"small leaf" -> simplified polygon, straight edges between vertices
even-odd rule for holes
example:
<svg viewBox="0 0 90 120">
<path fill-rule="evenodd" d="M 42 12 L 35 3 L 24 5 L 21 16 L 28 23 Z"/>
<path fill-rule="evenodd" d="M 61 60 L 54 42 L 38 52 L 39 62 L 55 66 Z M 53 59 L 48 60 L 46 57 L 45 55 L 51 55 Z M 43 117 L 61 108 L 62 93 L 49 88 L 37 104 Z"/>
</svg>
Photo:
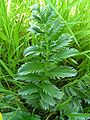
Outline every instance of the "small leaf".
<svg viewBox="0 0 90 120">
<path fill-rule="evenodd" d="M 42 23 L 42 21 L 39 15 L 33 14 L 33 18 L 35 19 L 40 23 Z"/>
<path fill-rule="evenodd" d="M 55 106 L 56 103 L 52 97 L 51 97 L 47 94 L 43 92 L 40 92 L 41 100 L 45 103 L 51 106 Z"/>
<path fill-rule="evenodd" d="M 65 33 L 67 34 L 63 34 L 58 38 L 59 39 L 55 41 L 54 46 L 51 45 L 51 51 L 57 51 L 55 50 L 60 49 L 68 46 L 73 39 L 72 38 L 69 34 Z"/>
<path fill-rule="evenodd" d="M 53 55 L 49 57 L 49 60 L 52 61 L 62 61 L 64 59 L 75 56 L 76 54 L 77 56 L 78 50 L 73 48 L 69 49 L 70 48 L 64 48 L 66 49 L 62 49 Z"/>
<path fill-rule="evenodd" d="M 35 62 L 29 62 L 24 64 L 19 68 L 18 73 L 18 74 L 23 75 L 25 75 L 31 73 L 36 73 L 44 71 L 44 69 L 45 69 L 43 64 L 41 62 L 37 62 L 33 61 Z"/>
<path fill-rule="evenodd" d="M 38 74 L 34 74 L 22 75 L 18 75 L 18 73 L 15 77 L 15 80 L 18 80 L 28 82 L 35 82 L 36 83 L 40 81 L 41 80 L 41 76 L 37 75 Z"/>
<path fill-rule="evenodd" d="M 29 31 L 31 31 L 37 34 L 44 34 L 44 31 L 41 30 L 39 26 L 34 26 L 30 28 Z"/>
<path fill-rule="evenodd" d="M 68 46 L 73 39 L 71 35 L 67 33 L 64 34 L 63 33 L 59 39 L 60 45 L 61 47 L 65 47 Z"/>
<path fill-rule="evenodd" d="M 34 93 L 23 96 L 21 97 L 26 100 L 26 104 L 27 103 L 34 107 L 40 107 L 40 103 L 39 99 L 40 101 L 40 96 L 39 91 L 37 94 L 36 92 Z"/>
<path fill-rule="evenodd" d="M 19 90 L 19 94 L 23 96 L 24 95 L 31 94 L 37 92 L 38 92 L 38 87 L 36 85 L 32 84 L 28 85 L 27 85 L 23 87 L 21 87 L 23 88 Z"/>
<path fill-rule="evenodd" d="M 45 110 L 49 109 L 49 104 L 45 103 L 40 99 L 40 104 L 41 108 Z"/>
<path fill-rule="evenodd" d="M 38 46 L 36 45 L 32 45 L 34 46 L 31 46 L 25 49 L 24 53 L 22 54 L 25 56 L 32 55 L 33 57 L 36 56 L 40 55 L 41 51 L 40 51 Z"/>
<path fill-rule="evenodd" d="M 63 95 L 63 94 L 56 86 L 49 84 L 44 84 L 43 83 L 42 88 L 44 92 L 52 97 L 54 97 L 58 99 L 61 99 Z"/>
<path fill-rule="evenodd" d="M 49 74 L 50 78 L 54 78 L 55 80 L 55 77 L 58 78 L 62 77 L 60 78 L 71 77 L 76 76 L 77 73 L 76 70 L 71 67 L 65 66 L 62 66 L 58 67 L 49 71 Z"/>
</svg>

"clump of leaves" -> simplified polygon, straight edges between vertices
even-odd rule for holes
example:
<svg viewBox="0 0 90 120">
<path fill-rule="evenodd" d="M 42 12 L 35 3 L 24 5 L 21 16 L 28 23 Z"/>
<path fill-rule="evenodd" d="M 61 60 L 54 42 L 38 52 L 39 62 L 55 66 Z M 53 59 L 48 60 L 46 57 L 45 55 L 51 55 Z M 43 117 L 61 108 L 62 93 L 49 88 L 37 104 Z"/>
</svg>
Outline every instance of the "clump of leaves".
<svg viewBox="0 0 90 120">
<path fill-rule="evenodd" d="M 65 115 L 66 116 L 71 120 L 73 119 L 76 120 L 89 120 L 90 118 L 90 109 L 89 111 L 90 105 L 90 100 L 89 96 L 90 92 L 90 73 L 88 73 L 86 74 L 80 78 L 70 82 L 65 86 L 62 87 L 62 91 L 64 92 L 64 96 L 60 102 L 61 103 L 57 104 L 56 109 L 60 111 L 60 113 L 63 113 L 60 116 L 60 117 Z"/>
<path fill-rule="evenodd" d="M 40 117 L 37 115 L 32 115 L 29 113 L 25 111 L 18 111 L 17 109 L 17 111 L 6 113 L 3 114 L 3 119 L 6 120 L 7 120 L 7 118 L 10 120 L 40 120 Z"/>
<path fill-rule="evenodd" d="M 73 40 L 72 36 L 66 33 L 62 34 L 63 23 L 62 22 L 57 16 L 54 12 L 53 10 L 48 7 L 46 7 L 41 10 L 42 9 L 38 8 L 33 10 L 33 18 L 31 26 L 29 30 L 33 33 L 34 33 L 34 41 L 32 41 L 32 45 L 29 47 L 25 49 L 24 54 L 25 57 L 29 58 L 29 61 L 28 61 L 19 68 L 18 73 L 15 79 L 18 80 L 22 81 L 24 84 L 24 85 L 19 91 L 19 95 L 23 96 L 21 97 L 27 100 L 26 101 L 26 102 L 34 107 L 41 107 L 41 108 L 46 110 L 47 109 L 54 107 L 61 98 L 62 98 L 63 94 L 60 90 L 60 89 L 55 86 L 55 84 L 53 84 L 53 80 L 61 79 L 67 77 L 71 77 L 76 76 L 77 72 L 76 71 L 73 67 L 63 65 L 64 60 L 77 54 L 78 52 L 76 49 L 72 48 L 69 47 L 70 42 Z"/>
</svg>

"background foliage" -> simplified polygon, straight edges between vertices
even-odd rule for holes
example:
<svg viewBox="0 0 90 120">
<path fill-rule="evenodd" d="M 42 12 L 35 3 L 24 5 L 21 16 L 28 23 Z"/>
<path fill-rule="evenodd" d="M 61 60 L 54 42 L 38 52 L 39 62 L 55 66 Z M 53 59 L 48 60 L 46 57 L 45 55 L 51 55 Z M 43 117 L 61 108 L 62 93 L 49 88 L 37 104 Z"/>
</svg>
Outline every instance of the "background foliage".
<svg viewBox="0 0 90 120">
<path fill-rule="evenodd" d="M 0 3 L 0 110 L 3 114 L 3 119 L 6 120 L 8 115 L 8 119 L 12 120 L 16 119 L 21 120 L 37 120 L 41 119 L 52 120 L 68 120 L 66 119 L 73 120 L 86 120 L 90 119 L 90 95 L 89 97 L 90 91 L 90 34 L 90 14 L 89 16 L 90 8 L 90 0 L 1 0 Z M 26 62 L 31 62 L 32 59 L 38 61 L 34 59 L 39 56 L 39 61 L 45 58 L 48 58 L 48 49 L 47 44 L 49 44 L 47 40 L 46 43 L 41 44 L 42 40 L 46 39 L 45 32 L 46 29 L 48 36 L 52 35 L 51 38 L 53 37 L 52 41 L 53 43 L 54 39 L 58 40 L 59 36 L 67 32 L 73 39 L 67 47 L 71 49 L 73 48 L 77 49 L 79 53 L 71 54 L 71 51 L 68 57 L 66 53 L 61 56 L 63 60 L 62 62 L 58 63 L 59 65 L 70 66 L 77 70 L 77 77 L 69 77 L 70 72 L 66 75 L 70 78 L 66 78 L 61 79 L 61 78 L 54 80 L 53 79 L 47 84 L 58 86 L 54 89 L 60 89 L 61 93 L 64 93 L 62 98 L 54 108 L 50 108 L 46 110 L 32 106 L 24 101 L 29 98 L 24 96 L 24 100 L 21 96 L 21 91 L 18 92 L 19 89 L 28 88 L 27 84 L 26 79 L 22 82 L 15 78 L 19 79 L 16 74 L 19 68 L 19 72 L 22 71 L 22 66 L 20 70 L 20 66 Z M 52 17 L 48 17 L 48 22 L 42 21 L 40 22 L 41 19 L 34 15 L 35 21 L 32 19 L 33 5 L 36 10 L 38 5 L 40 10 L 44 6 L 48 6 L 53 10 Z M 43 51 L 38 51 L 37 44 L 39 48 L 42 44 L 44 49 L 44 46 L 47 54 L 43 53 L 44 56 L 41 58 L 40 56 Z M 53 32 L 49 34 L 48 29 L 52 27 L 52 23 L 54 28 L 55 28 Z M 34 72 L 39 71 L 34 61 L 35 70 L 33 67 Z M 52 60 L 58 60 L 57 57 L 53 53 L 54 57 L 51 57 Z M 42 18 L 47 13 L 47 10 L 42 10 L 44 11 L 44 15 L 42 13 Z M 43 69 L 41 66 L 41 69 L 39 68 L 40 75 L 42 76 L 41 72 Z M 37 76 L 36 75 L 32 80 L 34 83 Z M 52 102 L 48 100 L 44 99 L 51 105 Z M 23 55 L 24 48 L 26 51 L 24 52 L 25 58 Z M 30 49 L 35 53 L 31 53 L 30 54 Z M 29 52 L 27 48 L 27 47 L 30 47 Z M 55 78 L 54 74 L 50 74 Z M 33 89 L 36 90 L 36 88 L 32 86 Z M 52 53 L 54 49 L 49 53 L 53 54 Z M 57 20 L 56 23 L 52 21 Z M 48 23 L 47 27 L 44 25 Z M 22 93 L 26 95 L 26 92 Z M 53 66 L 51 64 L 51 69 Z M 56 59 L 53 58 L 56 57 Z M 32 81 L 27 81 L 30 82 Z M 39 114 L 37 115 L 34 114 Z"/>
</svg>

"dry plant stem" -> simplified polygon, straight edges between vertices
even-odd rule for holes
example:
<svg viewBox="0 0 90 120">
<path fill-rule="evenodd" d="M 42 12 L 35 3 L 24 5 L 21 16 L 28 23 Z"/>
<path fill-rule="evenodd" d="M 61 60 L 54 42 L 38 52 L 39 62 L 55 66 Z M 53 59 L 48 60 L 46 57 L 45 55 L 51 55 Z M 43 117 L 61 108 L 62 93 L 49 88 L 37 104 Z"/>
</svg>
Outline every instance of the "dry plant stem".
<svg viewBox="0 0 90 120">
<path fill-rule="evenodd" d="M 52 114 L 51 112 L 45 120 L 49 120 L 49 119 L 52 115 L 56 114 L 56 112 L 52 112 Z"/>
</svg>

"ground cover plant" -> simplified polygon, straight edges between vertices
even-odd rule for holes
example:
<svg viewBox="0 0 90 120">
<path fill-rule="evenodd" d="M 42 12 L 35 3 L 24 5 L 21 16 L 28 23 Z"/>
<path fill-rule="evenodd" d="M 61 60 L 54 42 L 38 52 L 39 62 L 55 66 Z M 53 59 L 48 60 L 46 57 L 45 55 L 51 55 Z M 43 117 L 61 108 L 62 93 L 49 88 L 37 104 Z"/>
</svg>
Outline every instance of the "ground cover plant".
<svg viewBox="0 0 90 120">
<path fill-rule="evenodd" d="M 89 38 L 90 23 L 89 25 L 90 18 L 89 16 L 90 2 L 86 0 L 71 0 L 73 1 L 65 0 L 67 1 L 61 0 L 31 0 L 33 1 L 27 0 L 22 1 L 18 0 L 13 1 L 11 0 L 2 0 L 0 3 L 0 113 L 1 118 L 3 115 L 3 120 L 90 120 L 90 62 L 89 51 L 90 45 Z"/>
</svg>

